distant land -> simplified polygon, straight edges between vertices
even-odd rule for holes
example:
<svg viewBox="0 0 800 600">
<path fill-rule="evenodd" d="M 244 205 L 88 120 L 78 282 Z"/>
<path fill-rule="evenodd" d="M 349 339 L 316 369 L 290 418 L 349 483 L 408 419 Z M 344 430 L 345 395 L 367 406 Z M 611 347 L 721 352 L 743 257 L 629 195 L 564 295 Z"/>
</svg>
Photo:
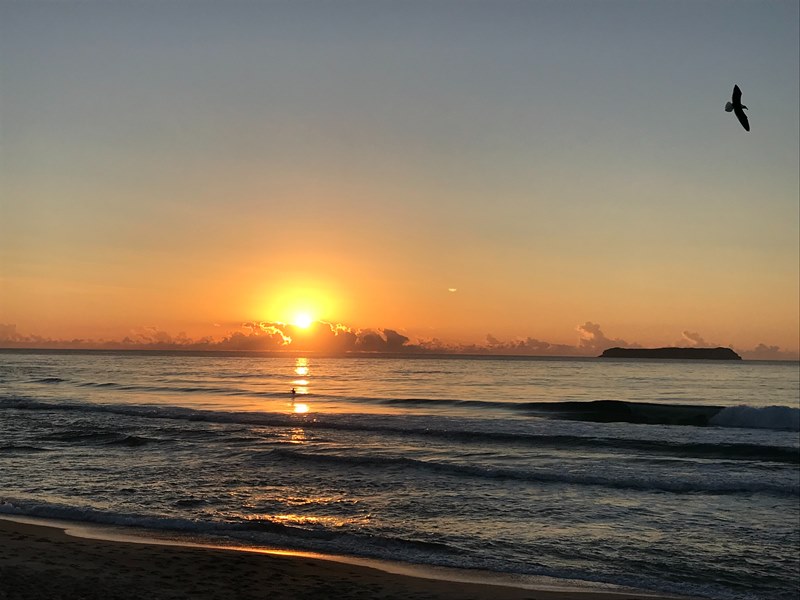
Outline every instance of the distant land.
<svg viewBox="0 0 800 600">
<path fill-rule="evenodd" d="M 649 349 L 641 348 L 625 348 L 615 347 L 604 350 L 600 358 L 635 358 L 658 359 L 694 359 L 717 360 L 743 360 L 733 349 L 724 347 L 708 348 L 691 348 L 669 347 Z"/>
</svg>

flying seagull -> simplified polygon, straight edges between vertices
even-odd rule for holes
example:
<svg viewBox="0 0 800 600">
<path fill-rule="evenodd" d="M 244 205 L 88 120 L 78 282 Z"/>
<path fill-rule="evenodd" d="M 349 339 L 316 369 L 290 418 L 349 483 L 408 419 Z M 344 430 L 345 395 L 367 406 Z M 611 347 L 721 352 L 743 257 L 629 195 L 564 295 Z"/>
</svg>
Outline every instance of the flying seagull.
<svg viewBox="0 0 800 600">
<path fill-rule="evenodd" d="M 741 99 L 742 93 L 738 85 L 734 85 L 732 96 L 732 101 L 726 103 L 725 110 L 727 112 L 733 111 L 741 124 L 746 131 L 750 131 L 749 121 L 743 110 L 748 108 L 741 103 Z"/>
</svg>

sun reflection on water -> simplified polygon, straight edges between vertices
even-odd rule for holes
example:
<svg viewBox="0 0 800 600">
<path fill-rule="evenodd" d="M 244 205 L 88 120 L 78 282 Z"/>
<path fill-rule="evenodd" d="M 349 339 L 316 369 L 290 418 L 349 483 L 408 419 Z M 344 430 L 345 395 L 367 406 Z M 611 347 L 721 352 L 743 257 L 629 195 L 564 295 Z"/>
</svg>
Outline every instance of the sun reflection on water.
<svg viewBox="0 0 800 600">
<path fill-rule="evenodd" d="M 310 371 L 308 359 L 304 357 L 297 357 L 294 368 L 294 372 L 298 377 L 292 380 L 292 382 L 294 395 L 305 395 L 309 393 L 309 386 L 310 380 L 308 376 Z M 303 411 L 294 411 L 298 413 Z"/>
<path fill-rule="evenodd" d="M 294 414 L 305 414 L 309 412 L 309 404 L 302 402 L 296 402 L 297 396 L 304 396 L 309 394 L 309 385 L 310 381 L 308 377 L 309 373 L 309 363 L 307 358 L 303 357 L 297 357 L 295 364 L 294 371 L 298 378 L 292 380 L 292 400 L 290 404 L 290 411 Z"/>
<path fill-rule="evenodd" d="M 253 521 L 261 521 L 266 520 L 274 523 L 278 523 L 300 527 L 306 527 L 318 525 L 322 525 L 328 527 L 341 527 L 349 525 L 363 525 L 370 520 L 370 515 L 336 516 L 307 514 L 291 513 L 284 513 L 282 514 L 273 514 L 250 516 L 246 519 Z M 307 504 L 314 504 L 315 499 L 309 498 Z"/>
<path fill-rule="evenodd" d="M 300 428 L 296 428 L 291 430 L 290 438 L 288 443 L 300 445 L 305 444 L 308 440 L 304 429 Z"/>
<path fill-rule="evenodd" d="M 295 370 L 295 374 L 302 377 L 303 377 L 309 374 L 308 358 L 299 357 L 296 359 Z"/>
<path fill-rule="evenodd" d="M 271 516 L 271 520 L 282 523 L 290 523 L 297 526 L 308 525 L 314 525 L 318 524 L 333 527 L 341 527 L 347 524 L 360 522 L 361 519 L 342 517 L 292 514 L 277 514 Z"/>
</svg>

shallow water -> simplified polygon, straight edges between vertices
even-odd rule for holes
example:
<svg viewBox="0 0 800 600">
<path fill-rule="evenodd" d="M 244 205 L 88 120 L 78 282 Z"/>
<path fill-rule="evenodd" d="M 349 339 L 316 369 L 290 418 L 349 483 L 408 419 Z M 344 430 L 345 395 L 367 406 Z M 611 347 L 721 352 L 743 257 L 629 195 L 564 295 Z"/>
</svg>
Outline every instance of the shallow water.
<svg viewBox="0 0 800 600">
<path fill-rule="evenodd" d="M 334 358 L 112 353 L 3 353 L 0 361 L 0 512 L 218 535 L 234 542 L 608 583 L 716 598 L 796 598 L 800 564 L 800 453 L 798 449 L 800 374 L 797 363 L 603 360 L 594 359 Z"/>
</svg>

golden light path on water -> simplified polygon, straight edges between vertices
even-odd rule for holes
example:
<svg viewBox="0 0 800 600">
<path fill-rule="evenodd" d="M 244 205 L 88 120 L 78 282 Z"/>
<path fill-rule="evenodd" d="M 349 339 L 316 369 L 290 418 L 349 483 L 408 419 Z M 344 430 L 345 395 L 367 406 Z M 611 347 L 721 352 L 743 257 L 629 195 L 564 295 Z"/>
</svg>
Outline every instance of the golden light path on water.
<svg viewBox="0 0 800 600">
<path fill-rule="evenodd" d="M 294 371 L 298 378 L 292 380 L 293 388 L 293 396 L 291 404 L 291 411 L 295 414 L 304 414 L 309 412 L 309 404 L 295 401 L 295 395 L 307 395 L 309 392 L 309 366 L 308 359 L 304 357 L 299 357 L 296 359 Z"/>
<path fill-rule="evenodd" d="M 295 373 L 299 376 L 305 376 L 309 374 L 308 359 L 306 358 L 296 358 Z"/>
</svg>

